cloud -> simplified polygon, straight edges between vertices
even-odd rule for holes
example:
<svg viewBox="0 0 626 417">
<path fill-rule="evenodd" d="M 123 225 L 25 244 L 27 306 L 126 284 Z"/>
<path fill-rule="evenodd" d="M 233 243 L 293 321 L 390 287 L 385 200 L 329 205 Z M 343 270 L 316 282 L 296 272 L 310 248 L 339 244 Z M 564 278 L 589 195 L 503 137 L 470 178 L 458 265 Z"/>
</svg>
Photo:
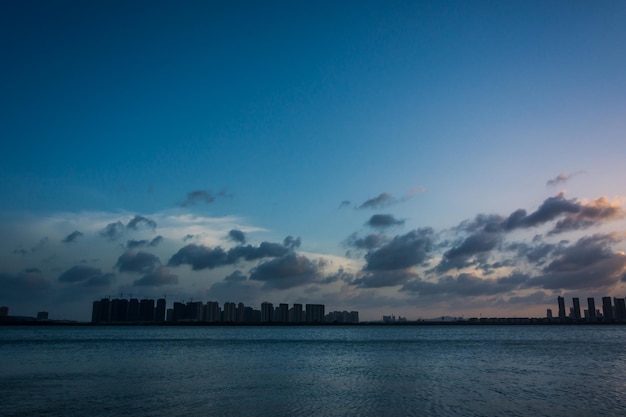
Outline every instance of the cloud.
<svg viewBox="0 0 626 417">
<path fill-rule="evenodd" d="M 404 269 L 421 263 L 428 259 L 428 253 L 432 250 L 434 235 L 433 230 L 429 228 L 424 228 L 411 231 L 403 235 L 394 237 L 391 241 L 379 248 L 368 252 L 365 256 L 367 263 L 365 271 L 378 271 L 387 270 Z"/>
<path fill-rule="evenodd" d="M 611 202 L 605 197 L 601 197 L 586 204 L 581 202 L 579 205 L 579 211 L 566 214 L 564 218 L 558 221 L 550 234 L 555 234 L 567 231 L 578 230 L 590 227 L 591 226 L 623 218 L 626 213 L 621 204 L 617 201 Z"/>
<path fill-rule="evenodd" d="M 135 215 L 128 223 L 126 226 L 127 229 L 137 230 L 143 227 L 147 227 L 153 230 L 156 229 L 157 225 L 155 221 L 151 219 L 139 215 Z"/>
<path fill-rule="evenodd" d="M 23 248 L 18 248 L 14 250 L 13 249 L 13 254 L 19 255 L 23 256 L 35 253 L 41 250 L 48 245 L 49 239 L 48 237 L 43 237 L 45 238 L 40 239 L 38 243 L 34 246 L 27 250 Z"/>
<path fill-rule="evenodd" d="M 99 233 L 103 237 L 109 238 L 109 239 L 113 240 L 119 237 L 125 232 L 126 228 L 121 221 L 116 221 L 118 222 L 113 222 L 106 225 Z"/>
<path fill-rule="evenodd" d="M 529 281 L 529 285 L 541 287 L 545 289 L 575 289 L 609 287 L 617 283 L 624 272 L 626 265 L 626 255 L 620 252 L 614 252 L 610 246 L 623 238 L 615 234 L 607 235 L 597 235 L 581 238 L 573 245 L 559 249 L 555 257 L 543 270 L 544 274 L 533 278 Z"/>
<path fill-rule="evenodd" d="M 445 272 L 451 269 L 460 269 L 472 265 L 475 261 L 474 256 L 484 254 L 494 249 L 500 241 L 499 234 L 480 231 L 467 237 L 458 245 L 445 252 L 442 260 L 436 268 L 438 272 Z"/>
<path fill-rule="evenodd" d="M 157 224 L 154 220 L 140 215 L 136 215 L 125 225 L 120 221 L 112 222 L 106 225 L 99 233 L 102 236 L 114 240 L 123 235 L 127 230 L 131 230 L 135 231 L 146 227 L 152 230 L 156 230 Z"/>
<path fill-rule="evenodd" d="M 358 237 L 356 233 L 354 233 L 348 237 L 344 243 L 346 246 L 353 247 L 360 250 L 371 250 L 376 248 L 382 245 L 385 241 L 385 236 L 381 234 L 370 234 L 364 237 Z"/>
<path fill-rule="evenodd" d="M 298 255 L 292 252 L 285 255 L 285 256 L 262 263 L 251 271 L 250 280 L 259 281 L 264 282 L 264 286 L 268 288 L 285 289 L 312 283 L 320 278 L 320 271 L 319 264 L 302 255 Z"/>
<path fill-rule="evenodd" d="M 109 285 L 114 278 L 114 275 L 109 273 L 103 274 L 100 269 L 86 265 L 75 265 L 64 272 L 58 277 L 58 281 L 64 283 L 73 283 L 82 282 L 87 286 L 104 286 Z"/>
<path fill-rule="evenodd" d="M 293 236 L 288 236 L 283 240 L 283 245 L 287 248 L 294 250 L 300 247 L 301 243 L 301 241 L 300 237 L 296 238 L 291 237 Z"/>
<path fill-rule="evenodd" d="M 115 266 L 119 269 L 120 272 L 147 273 L 154 271 L 156 267 L 160 265 L 160 261 L 158 257 L 150 253 L 139 251 L 138 252 L 132 251 L 128 251 L 120 256 Z"/>
<path fill-rule="evenodd" d="M 462 273 L 455 277 L 449 275 L 439 278 L 436 282 L 423 280 L 418 278 L 406 283 L 400 291 L 420 294 L 422 296 L 442 295 L 455 296 L 481 296 L 508 293 L 518 288 L 528 281 L 528 276 L 520 273 L 515 273 L 508 276 L 495 279 L 487 279 L 478 277 L 472 274 Z"/>
<path fill-rule="evenodd" d="M 235 270 L 234 272 L 228 275 L 224 278 L 224 281 L 231 282 L 242 282 L 247 280 L 247 276 L 244 274 L 239 270 Z"/>
<path fill-rule="evenodd" d="M 127 249 L 134 249 L 147 246 L 150 247 L 157 247 L 164 239 L 161 235 L 157 236 L 151 240 L 128 240 L 126 246 Z"/>
<path fill-rule="evenodd" d="M 557 196 L 547 198 L 536 211 L 528 215 L 521 209 L 514 212 L 506 219 L 503 225 L 506 230 L 511 230 L 520 227 L 526 228 L 539 225 L 555 219 L 563 214 L 580 212 L 581 206 L 574 199 L 570 200 L 565 199 L 563 193 L 559 193 Z"/>
<path fill-rule="evenodd" d="M 227 251 L 220 247 L 210 248 L 203 245 L 189 244 L 180 249 L 177 253 L 172 256 L 168 262 L 168 266 L 178 266 L 184 264 L 191 265 L 193 270 L 211 269 L 223 266 L 235 264 L 241 260 L 251 261 L 264 258 L 279 257 L 288 253 L 299 245 L 300 240 L 287 236 L 283 245 L 277 243 L 263 242 L 257 247 L 249 245 L 233 247 Z"/>
<path fill-rule="evenodd" d="M 390 194 L 386 193 L 382 193 L 375 197 L 367 200 L 356 208 L 359 209 L 376 209 L 388 206 L 388 205 L 392 204 L 396 201 Z"/>
<path fill-rule="evenodd" d="M 404 284 L 409 280 L 419 276 L 409 268 L 403 269 L 386 270 L 374 271 L 369 271 L 352 281 L 352 284 L 362 288 L 375 288 L 390 287 Z"/>
<path fill-rule="evenodd" d="M 395 219 L 394 215 L 386 214 L 374 214 L 370 218 L 365 224 L 374 228 L 385 228 L 404 224 L 404 220 Z"/>
<path fill-rule="evenodd" d="M 541 242 L 535 245 L 531 245 L 524 243 L 513 243 L 508 245 L 505 249 L 517 252 L 518 256 L 526 258 L 531 263 L 539 265 L 543 263 L 548 257 L 551 254 L 560 246 L 556 244 L 546 243 Z"/>
<path fill-rule="evenodd" d="M 546 185 L 549 186 L 554 186 L 566 183 L 568 181 L 575 176 L 576 176 L 585 172 L 583 171 L 577 171 L 577 172 L 570 174 L 566 173 L 562 173 L 558 175 L 554 178 L 547 181 Z"/>
<path fill-rule="evenodd" d="M 229 231 L 228 237 L 233 241 L 237 243 L 243 244 L 246 240 L 244 232 L 240 231 L 242 230 L 233 229 Z"/>
<path fill-rule="evenodd" d="M 196 190 L 188 193 L 186 199 L 182 202 L 178 204 L 182 207 L 186 207 L 193 206 L 199 203 L 209 204 L 214 202 L 216 198 L 211 191 L 203 190 Z"/>
<path fill-rule="evenodd" d="M 82 234 L 81 232 L 76 230 L 66 236 L 62 241 L 64 243 L 70 243 L 75 242 L 78 238 L 83 236 L 83 232 Z"/>
<path fill-rule="evenodd" d="M 35 298 L 44 297 L 51 287 L 50 281 L 45 278 L 40 270 L 35 268 L 28 268 L 16 273 L 0 273 L 0 288 L 2 288 L 3 303 L 9 301 L 15 302 L 18 301 L 29 301 Z"/>
<path fill-rule="evenodd" d="M 351 202 L 349 200 L 345 200 L 341 202 L 338 208 L 339 209 L 341 209 L 346 208 L 351 206 Z"/>
<path fill-rule="evenodd" d="M 152 272 L 145 275 L 141 278 L 134 281 L 133 285 L 138 286 L 154 286 L 173 285 L 178 284 L 178 276 L 171 273 L 167 267 L 160 267 L 153 272 Z"/>
</svg>

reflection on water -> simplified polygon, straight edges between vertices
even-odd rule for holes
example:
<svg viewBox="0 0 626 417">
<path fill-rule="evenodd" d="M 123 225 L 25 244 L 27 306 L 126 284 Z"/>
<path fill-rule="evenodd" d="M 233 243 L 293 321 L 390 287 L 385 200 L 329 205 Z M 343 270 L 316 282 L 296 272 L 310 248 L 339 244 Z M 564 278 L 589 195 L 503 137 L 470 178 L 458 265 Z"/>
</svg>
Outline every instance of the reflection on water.
<svg viewBox="0 0 626 417">
<path fill-rule="evenodd" d="M 626 326 L 470 326 L 356 327 L 0 327 L 0 346 L 3 358 L 0 368 L 0 416 L 134 415 L 145 416 L 245 415 L 271 416 L 312 415 L 356 415 L 483 416 L 487 415 L 538 416 L 626 415 L 626 350 Z"/>
</svg>

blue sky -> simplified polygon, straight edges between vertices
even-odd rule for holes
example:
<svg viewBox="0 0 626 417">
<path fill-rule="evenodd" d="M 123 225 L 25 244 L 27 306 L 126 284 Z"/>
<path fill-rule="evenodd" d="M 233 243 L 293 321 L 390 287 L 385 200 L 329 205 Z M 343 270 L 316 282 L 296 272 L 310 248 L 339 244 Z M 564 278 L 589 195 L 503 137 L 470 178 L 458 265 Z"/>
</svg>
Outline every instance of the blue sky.
<svg viewBox="0 0 626 417">
<path fill-rule="evenodd" d="M 258 306 L 261 301 L 326 303 L 328 309 L 357 309 L 366 320 L 393 313 L 413 318 L 444 315 L 544 315 L 546 307 L 555 307 L 556 296 L 625 296 L 624 169 L 626 118 L 626 5 L 622 2 L 265 2 L 121 2 L 27 1 L 0 4 L 1 92 L 0 233 L 0 304 L 9 306 L 12 314 L 30 315 L 47 309 L 54 318 L 88 319 L 93 299 L 131 293 L 145 296 L 168 294 L 168 300 L 241 301 Z"/>
</svg>

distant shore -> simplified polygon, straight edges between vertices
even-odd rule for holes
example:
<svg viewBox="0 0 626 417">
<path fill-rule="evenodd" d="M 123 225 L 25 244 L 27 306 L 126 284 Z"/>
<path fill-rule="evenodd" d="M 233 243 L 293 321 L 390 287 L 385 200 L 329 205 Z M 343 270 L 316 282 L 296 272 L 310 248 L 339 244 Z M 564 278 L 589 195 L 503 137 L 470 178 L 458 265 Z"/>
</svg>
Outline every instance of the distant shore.
<svg viewBox="0 0 626 417">
<path fill-rule="evenodd" d="M 32 317 L 14 316 L 0 317 L 0 326 L 72 326 L 95 327 L 126 326 L 147 326 L 174 327 L 178 326 L 225 327 L 305 327 L 338 326 L 360 327 L 375 326 L 471 326 L 498 325 L 566 325 L 625 325 L 626 321 L 609 320 L 597 319 L 593 321 L 589 320 L 564 320 L 541 318 L 476 318 L 453 320 L 423 320 L 386 322 L 378 321 L 366 321 L 358 323 L 340 323 L 336 322 L 328 323 L 256 323 L 210 322 L 189 321 L 167 322 L 118 322 L 96 323 L 67 320 L 40 320 Z"/>
</svg>

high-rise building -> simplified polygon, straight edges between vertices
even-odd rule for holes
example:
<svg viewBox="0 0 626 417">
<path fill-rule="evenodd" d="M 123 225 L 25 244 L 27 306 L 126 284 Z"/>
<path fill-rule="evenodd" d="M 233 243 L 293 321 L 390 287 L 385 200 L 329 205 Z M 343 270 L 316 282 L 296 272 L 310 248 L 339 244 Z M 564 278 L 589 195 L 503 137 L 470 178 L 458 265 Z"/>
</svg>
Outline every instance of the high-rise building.
<svg viewBox="0 0 626 417">
<path fill-rule="evenodd" d="M 92 308 L 92 316 L 91 321 L 92 323 L 96 323 L 99 322 L 100 316 L 99 310 L 100 308 L 100 301 L 93 301 Z"/>
<path fill-rule="evenodd" d="M 289 320 L 289 308 L 288 304 L 282 303 L 278 306 L 277 310 L 277 314 L 276 321 L 280 323 L 287 323 Z"/>
<path fill-rule="evenodd" d="M 320 304 L 306 304 L 306 310 L 305 314 L 307 323 L 323 323 L 325 318 L 324 308 L 325 309 L 324 305 Z"/>
<path fill-rule="evenodd" d="M 616 319 L 622 321 L 626 320 L 626 303 L 624 298 L 614 298 L 615 310 L 616 313 L 615 316 Z"/>
<path fill-rule="evenodd" d="M 611 297 L 605 296 L 607 297 L 602 297 L 603 313 L 603 315 L 604 319 L 608 320 L 612 320 L 614 317 L 612 302 Z"/>
<path fill-rule="evenodd" d="M 218 302 L 214 301 L 210 301 L 206 303 L 205 310 L 205 321 L 209 322 L 213 322 L 213 323 L 221 321 L 221 310 Z"/>
<path fill-rule="evenodd" d="M 236 321 L 235 320 L 236 314 L 235 316 L 236 304 L 233 302 L 224 302 L 222 322 L 232 323 Z"/>
<path fill-rule="evenodd" d="M 136 322 L 139 321 L 140 317 L 140 307 L 139 300 L 135 298 L 131 298 L 129 301 L 128 310 L 128 321 L 132 322 Z"/>
<path fill-rule="evenodd" d="M 0 317 L 6 317 L 8 316 L 9 308 L 6 306 L 1 306 L 0 309 Z"/>
<path fill-rule="evenodd" d="M 163 298 L 157 300 L 154 319 L 158 322 L 162 322 L 165 321 L 166 317 L 166 300 Z"/>
<path fill-rule="evenodd" d="M 236 314 L 235 321 L 239 323 L 241 323 L 246 322 L 245 317 L 245 305 L 241 302 L 239 302 L 237 306 L 235 314 Z"/>
<path fill-rule="evenodd" d="M 104 298 L 100 300 L 99 307 L 99 317 L 98 321 L 101 322 L 109 322 L 110 320 L 110 301 L 108 298 Z"/>
<path fill-rule="evenodd" d="M 581 318 L 581 314 L 579 298 L 577 297 L 575 297 L 572 299 L 573 303 L 573 318 L 576 320 L 580 320 Z"/>
<path fill-rule="evenodd" d="M 596 314 L 595 301 L 593 297 L 589 297 L 587 300 L 588 304 L 588 318 L 590 319 L 594 319 L 596 318 Z"/>
<path fill-rule="evenodd" d="M 294 303 L 292 309 L 291 307 L 290 312 L 289 321 L 292 323 L 300 323 L 304 321 L 303 318 L 303 313 L 302 304 Z"/>
<path fill-rule="evenodd" d="M 558 316 L 560 320 L 565 320 L 566 316 L 566 312 L 565 307 L 564 298 L 560 296 L 559 295 L 557 299 L 558 301 Z"/>
<path fill-rule="evenodd" d="M 110 311 L 109 315 L 110 317 L 110 321 L 115 322 L 123 322 L 127 321 L 128 317 L 128 300 L 124 299 L 113 299 L 110 303 Z"/>
<path fill-rule="evenodd" d="M 155 304 L 154 299 L 141 299 L 139 307 L 139 317 L 140 321 L 154 321 L 154 316 Z"/>
<path fill-rule="evenodd" d="M 263 302 L 261 305 L 261 322 L 264 323 L 270 323 L 273 321 L 274 309 L 273 304 L 268 302 Z"/>
</svg>

